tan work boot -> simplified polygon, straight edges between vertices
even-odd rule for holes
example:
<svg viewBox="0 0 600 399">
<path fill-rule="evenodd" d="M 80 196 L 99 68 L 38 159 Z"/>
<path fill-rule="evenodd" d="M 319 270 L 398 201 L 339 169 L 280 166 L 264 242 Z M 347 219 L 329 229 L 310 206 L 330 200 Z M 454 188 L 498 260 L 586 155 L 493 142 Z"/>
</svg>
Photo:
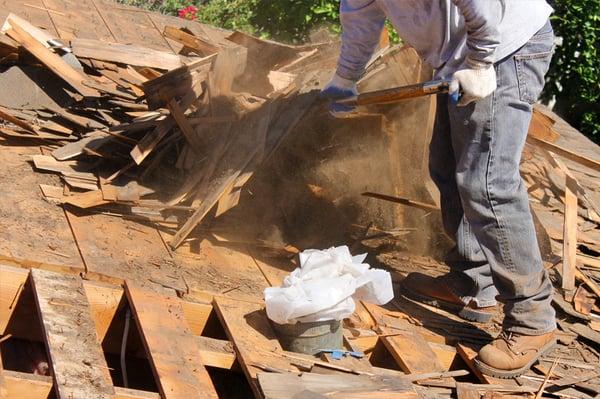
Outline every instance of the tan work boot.
<svg viewBox="0 0 600 399">
<path fill-rule="evenodd" d="M 505 378 L 511 378 L 519 376 L 527 372 L 534 363 L 542 356 L 551 350 L 556 343 L 556 332 L 555 330 L 545 334 L 536 336 L 530 336 L 506 332 L 502 332 L 499 337 L 492 342 L 481 349 L 475 361 L 476 367 L 483 373 L 492 377 Z"/>
<path fill-rule="evenodd" d="M 478 307 L 473 303 L 465 305 L 458 296 L 454 295 L 443 281 L 441 277 L 436 278 L 420 273 L 410 273 L 402 282 L 402 289 L 404 296 L 416 301 L 454 313 L 466 320 L 484 323 L 490 321 L 494 314 L 495 307 Z"/>
</svg>

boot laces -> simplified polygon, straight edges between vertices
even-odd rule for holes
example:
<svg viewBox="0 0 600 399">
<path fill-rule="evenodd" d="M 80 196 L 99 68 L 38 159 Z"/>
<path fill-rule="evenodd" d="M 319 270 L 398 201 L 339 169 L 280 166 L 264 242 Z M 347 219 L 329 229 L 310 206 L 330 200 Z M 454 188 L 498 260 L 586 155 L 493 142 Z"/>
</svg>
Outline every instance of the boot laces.
<svg viewBox="0 0 600 399">
<path fill-rule="evenodd" d="M 510 350 L 513 351 L 513 346 L 516 345 L 518 335 L 511 332 L 507 332 L 503 331 L 502 333 L 501 331 L 500 337 L 507 345 Z"/>
</svg>

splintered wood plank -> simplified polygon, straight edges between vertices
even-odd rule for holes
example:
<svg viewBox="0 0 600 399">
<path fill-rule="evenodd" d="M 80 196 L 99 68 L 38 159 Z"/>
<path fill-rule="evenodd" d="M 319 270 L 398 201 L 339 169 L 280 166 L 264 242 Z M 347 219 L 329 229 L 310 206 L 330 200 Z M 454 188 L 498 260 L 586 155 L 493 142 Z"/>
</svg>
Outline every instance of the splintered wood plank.
<svg viewBox="0 0 600 399">
<path fill-rule="evenodd" d="M 85 209 L 93 207 L 110 203 L 111 201 L 104 200 L 101 190 L 95 190 L 82 193 L 78 193 L 74 195 L 65 197 L 63 202 L 70 204 L 79 208 Z"/>
<path fill-rule="evenodd" d="M 189 144 L 194 148 L 198 150 L 201 150 L 203 146 L 201 139 L 197 134 L 185 115 L 183 110 L 180 106 L 177 100 L 172 99 L 168 102 L 167 106 L 180 129 Z"/>
<path fill-rule="evenodd" d="M 391 318 L 386 313 L 387 311 L 381 307 L 373 304 L 363 303 L 366 309 L 377 323 L 379 332 L 382 333 L 381 340 L 392 356 L 398 365 L 404 372 L 413 374 L 437 372 L 442 372 L 447 371 L 432 348 L 419 331 L 407 321 L 401 318 Z M 445 382 L 452 383 L 452 378 L 443 378 Z"/>
<path fill-rule="evenodd" d="M 111 381 L 106 362 L 100 345 L 98 341 L 88 302 L 81 279 L 77 276 L 60 274 L 36 269 L 31 269 L 31 280 L 44 332 L 55 385 L 59 398 L 113 398 L 115 393 Z"/>
<path fill-rule="evenodd" d="M 167 135 L 175 125 L 175 121 L 172 117 L 168 117 L 160 122 L 151 132 L 147 133 L 131 151 L 130 154 L 133 160 L 139 165 L 159 144 L 165 135 Z"/>
<path fill-rule="evenodd" d="M 256 154 L 265 149 L 265 140 L 271 120 L 271 103 L 266 103 L 257 111 L 240 121 L 240 128 L 243 129 L 220 161 L 218 167 L 210 181 L 205 180 L 198 191 L 203 195 L 200 205 L 175 235 L 170 244 L 173 249 L 177 248 L 210 211 L 233 184 L 244 169 L 252 160 Z"/>
<path fill-rule="evenodd" d="M 73 52 L 77 57 L 89 58 L 97 60 L 119 63 L 136 66 L 170 70 L 175 69 L 183 65 L 181 58 L 176 54 L 160 51 L 137 45 L 106 42 L 90 39 L 80 39 L 78 38 L 71 41 Z"/>
<path fill-rule="evenodd" d="M 556 121 L 551 118 L 534 107 L 532 115 L 532 119 L 529 126 L 528 135 L 551 143 L 555 143 L 560 136 L 553 128 L 556 122 Z"/>
<path fill-rule="evenodd" d="M 52 378 L 47 376 L 37 375 L 13 371 L 3 370 L 0 376 L 4 379 L 3 383 L 0 387 L 0 399 L 44 399 L 53 398 L 52 387 Z M 159 395 L 156 393 L 116 387 L 114 399 L 160 399 Z"/>
<path fill-rule="evenodd" d="M 204 55 L 209 55 L 215 53 L 219 51 L 218 47 L 194 35 L 172 26 L 166 26 L 164 29 L 164 36 L 170 39 L 174 40 L 195 51 L 199 54 Z"/>
<path fill-rule="evenodd" d="M 61 57 L 54 53 L 33 37 L 31 33 L 26 31 L 17 21 L 9 17 L 7 20 L 11 27 L 7 31 L 8 36 L 15 40 L 60 78 L 69 84 L 83 96 L 98 97 L 100 96 L 99 92 L 82 84 L 87 79 L 82 72 L 77 71 L 67 63 Z"/>
<path fill-rule="evenodd" d="M 575 289 L 575 280 L 577 256 L 578 202 L 577 193 L 577 181 L 568 173 L 566 174 L 565 195 L 565 206 L 563 232 L 563 254 L 562 277 L 562 289 L 572 294 Z"/>
<path fill-rule="evenodd" d="M 456 349 L 452 346 L 447 345 L 438 343 L 428 342 L 428 344 L 435 354 L 438 360 L 444 371 L 449 371 L 456 360 L 458 355 Z"/>
<path fill-rule="evenodd" d="M 575 281 L 577 257 L 578 204 L 578 195 L 585 195 L 585 190 L 579 183 L 565 164 L 551 153 L 547 151 L 541 150 L 545 157 L 565 181 L 564 186 L 564 196 L 562 199 L 565 205 L 564 208 L 563 231 L 562 239 L 563 243 L 562 252 L 563 258 L 561 274 L 562 280 L 562 287 L 566 299 L 570 302 L 575 290 Z"/>
<path fill-rule="evenodd" d="M 363 305 L 372 318 L 380 333 L 384 335 L 380 338 L 400 368 L 407 373 L 424 373 L 445 371 L 443 367 L 438 360 L 436 355 L 420 333 L 412 325 L 402 318 L 393 319 L 393 325 L 387 313 L 392 313 L 379 306 L 370 303 L 362 302 Z"/>
<path fill-rule="evenodd" d="M 275 368 L 286 370 L 291 368 L 289 361 L 275 352 L 282 352 L 282 348 L 279 343 L 263 308 L 260 304 L 245 302 L 227 298 L 219 297 L 214 299 L 214 307 L 228 336 L 233 343 L 237 358 L 257 398 L 262 397 L 256 374 L 263 370 L 255 366 L 263 364 Z"/>
<path fill-rule="evenodd" d="M 183 28 L 191 32 L 194 36 L 199 38 L 205 42 L 216 46 L 220 43 L 222 43 L 230 32 L 222 29 L 216 28 L 193 21 L 171 16 L 155 13 L 146 12 L 146 16 L 160 32 L 164 32 L 167 25 L 178 28 Z M 166 39 L 175 52 L 181 51 L 183 47 L 183 44 L 166 36 Z"/>
<path fill-rule="evenodd" d="M 340 374 L 327 375 L 312 373 L 305 373 L 301 375 L 270 373 L 259 373 L 258 378 L 266 399 L 318 398 L 363 399 L 361 398 L 414 399 L 420 398 L 412 387 L 410 382 L 397 379 L 393 381 L 379 376 L 369 377 L 362 375 Z"/>
<path fill-rule="evenodd" d="M 7 112 L 4 112 L 1 107 L 0 110 L 0 120 L 4 120 L 33 133 L 37 132 L 36 131 L 34 127 L 27 123 L 13 116 Z"/>
<path fill-rule="evenodd" d="M 440 372 L 444 371 L 444 367 L 440 363 L 437 357 L 431 348 L 421 335 L 416 332 L 393 330 L 389 329 L 384 332 L 394 335 L 381 338 L 383 343 L 390 352 L 402 370 L 408 373 L 419 373 Z"/>
<path fill-rule="evenodd" d="M 201 360 L 199 345 L 189 329 L 184 319 L 184 312 L 180 302 L 177 298 L 162 296 L 140 288 L 127 281 L 126 286 L 126 292 L 145 346 L 148 352 L 155 377 L 159 386 L 160 392 L 165 399 L 174 398 L 218 398 L 211 380 Z"/>
<path fill-rule="evenodd" d="M 166 95 L 162 89 L 156 89 L 159 94 L 155 93 L 160 100 L 164 95 L 169 97 L 169 99 L 179 94 L 184 95 L 179 102 L 179 107 L 185 112 L 202 93 L 202 85 L 203 79 L 192 75 L 189 70 L 191 66 L 187 66 L 165 73 L 165 74 L 150 81 L 145 85 L 144 90 L 147 96 L 147 101 L 151 104 L 148 88 L 159 82 L 160 82 L 181 71 L 185 71 L 190 72 L 189 74 L 184 73 L 184 77 L 178 81 L 190 82 L 190 86 L 186 87 L 183 93 L 166 89 Z M 155 129 L 145 135 L 131 151 L 130 154 L 134 161 L 139 165 L 160 143 L 164 136 L 169 133 L 176 123 L 173 117 L 167 117 L 158 124 Z M 194 63 L 194 65 L 202 64 L 210 60 L 204 60 Z M 188 90 L 191 85 L 192 89 Z M 166 86 L 171 88 L 171 85 Z"/>
<path fill-rule="evenodd" d="M 555 144 L 549 142 L 545 140 L 536 138 L 531 136 L 527 136 L 527 142 L 530 144 L 546 150 L 564 158 L 577 163 L 598 172 L 600 171 L 600 160 L 591 158 L 587 156 L 578 154 L 568 149 Z"/>
<path fill-rule="evenodd" d="M 142 83 L 143 90 L 145 94 L 148 105 L 151 109 L 156 109 L 165 107 L 169 101 L 175 98 L 181 98 L 179 104 L 184 113 L 196 99 L 200 97 L 204 90 L 202 83 L 207 77 L 215 56 L 208 56 L 195 61 L 167 72 Z"/>
<path fill-rule="evenodd" d="M 33 173 L 29 162 L 32 156 L 39 153 L 39 149 L 34 147 L 0 146 L 0 163 L 4 166 L 0 171 L 0 232 L 0 259 L 3 263 L 23 267 L 50 267 L 56 270 L 68 269 L 84 271 L 84 267 L 72 234 L 61 208 L 45 200 L 39 188 L 39 184 L 55 184 L 59 181 L 57 177 L 45 174 Z"/>
</svg>

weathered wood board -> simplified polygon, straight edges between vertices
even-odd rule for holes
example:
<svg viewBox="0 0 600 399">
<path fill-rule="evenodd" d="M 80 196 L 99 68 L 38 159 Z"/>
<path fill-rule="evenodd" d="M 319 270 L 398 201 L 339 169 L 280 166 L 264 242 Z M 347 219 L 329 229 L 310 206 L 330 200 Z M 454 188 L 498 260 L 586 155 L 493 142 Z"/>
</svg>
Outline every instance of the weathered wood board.
<svg viewBox="0 0 600 399">
<path fill-rule="evenodd" d="M 84 267 L 68 224 L 61 208 L 44 200 L 38 184 L 55 184 L 59 181 L 55 176 L 33 173 L 29 161 L 33 155 L 39 154 L 39 149 L 35 147 L 7 146 L 2 145 L 0 149 L 0 161 L 3 167 L 0 173 L 0 228 L 0 258 L 4 263 L 25 267 L 47 266 L 56 270 L 67 268 L 84 271 Z"/>
<path fill-rule="evenodd" d="M 0 386 L 0 399 L 19 399 L 23 398 L 30 399 L 47 399 L 53 395 L 52 390 L 53 386 L 51 377 L 13 371 L 3 370 L 1 375 L 4 380 L 4 385 Z M 115 387 L 115 394 L 114 399 L 161 399 L 158 393 Z"/>
<path fill-rule="evenodd" d="M 88 272 L 111 276 L 120 279 L 130 279 L 136 281 L 148 281 L 171 288 L 185 290 L 185 284 L 180 278 L 180 267 L 170 256 L 159 234 L 156 229 L 130 221 L 105 215 L 78 215 L 68 209 L 66 213 L 86 266 Z"/>
<path fill-rule="evenodd" d="M 268 365 L 272 367 L 287 370 L 291 368 L 289 361 L 274 352 L 281 352 L 282 348 L 278 341 L 262 306 L 258 304 L 219 297 L 214 299 L 214 307 L 230 339 L 234 344 L 238 360 L 257 398 L 262 397 L 256 378 L 261 369 L 255 365 Z"/>
<path fill-rule="evenodd" d="M 417 373 L 440 372 L 444 371 L 435 354 L 428 344 L 418 332 L 403 331 L 387 329 L 383 331 L 391 336 L 382 337 L 383 342 L 403 371 L 410 373 Z"/>
<path fill-rule="evenodd" d="M 405 381 L 381 378 L 370 378 L 366 376 L 337 374 L 333 375 L 326 375 L 311 373 L 306 373 L 301 375 L 269 373 L 259 373 L 258 378 L 266 399 L 290 399 L 303 397 L 318 398 L 351 398 L 356 399 L 365 398 L 415 399 L 420 398 L 409 382 Z"/>
<path fill-rule="evenodd" d="M 77 57 L 88 58 L 115 63 L 120 63 L 144 67 L 149 67 L 161 69 L 174 69 L 183 65 L 182 60 L 176 55 L 170 52 L 160 51 L 137 45 L 123 44 L 116 42 L 106 42 L 90 39 L 82 39 L 78 38 L 71 41 L 73 52 Z"/>
<path fill-rule="evenodd" d="M 126 292 L 145 346 L 147 350 L 158 385 L 162 395 L 166 399 L 191 398 L 218 398 L 211 380 L 200 358 L 200 348 L 197 341 L 192 334 L 184 319 L 184 312 L 178 298 L 162 296 L 140 288 L 133 283 L 127 282 L 126 287 Z"/>
<path fill-rule="evenodd" d="M 98 340 L 90 309 L 81 279 L 77 276 L 61 274 L 32 268 L 30 276 L 45 335 L 56 392 L 61 399 L 80 398 L 114 398 L 114 392 L 107 365 Z"/>
</svg>

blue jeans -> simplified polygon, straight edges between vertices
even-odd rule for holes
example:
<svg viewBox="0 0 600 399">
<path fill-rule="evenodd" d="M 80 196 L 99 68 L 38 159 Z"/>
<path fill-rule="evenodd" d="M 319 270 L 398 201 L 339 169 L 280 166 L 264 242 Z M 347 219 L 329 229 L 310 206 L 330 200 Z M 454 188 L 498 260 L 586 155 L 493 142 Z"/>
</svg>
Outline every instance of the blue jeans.
<svg viewBox="0 0 600 399">
<path fill-rule="evenodd" d="M 446 95 L 439 95 L 436 122 L 430 148 L 430 173 L 440 192 L 444 227 L 447 234 L 457 243 L 446 259 L 452 271 L 444 278 L 451 290 L 467 304 L 472 302 L 481 307 L 496 305 L 496 299 L 504 304 L 504 330 L 529 335 L 541 335 L 556 328 L 555 314 L 551 304 L 553 288 L 542 262 L 528 200 L 528 195 L 519 172 L 519 165 L 531 118 L 532 108 L 544 86 L 544 77 L 552 57 L 554 33 L 549 22 L 518 51 L 495 64 L 497 74 L 498 88 L 492 95 L 463 107 L 454 105 Z"/>
</svg>

